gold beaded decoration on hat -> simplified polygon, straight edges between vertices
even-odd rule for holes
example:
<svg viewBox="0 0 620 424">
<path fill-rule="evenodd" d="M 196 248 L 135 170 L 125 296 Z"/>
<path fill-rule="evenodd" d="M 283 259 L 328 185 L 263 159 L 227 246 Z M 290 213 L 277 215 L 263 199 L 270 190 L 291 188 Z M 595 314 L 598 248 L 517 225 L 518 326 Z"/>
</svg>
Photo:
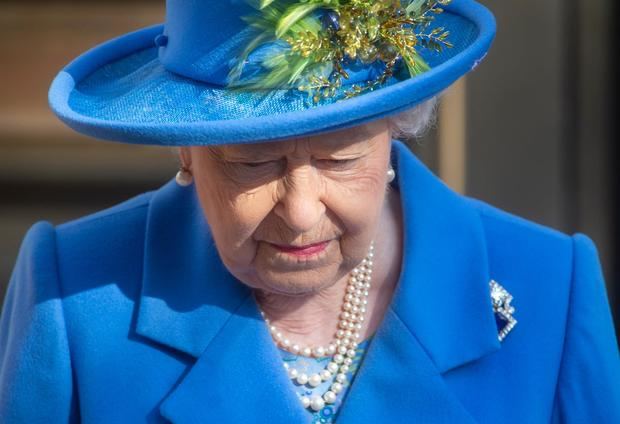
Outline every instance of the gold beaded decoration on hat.
<svg viewBox="0 0 620 424">
<path fill-rule="evenodd" d="M 449 31 L 440 26 L 429 31 L 429 25 L 451 0 L 301 0 L 294 2 L 287 0 L 260 0 L 257 13 L 242 17 L 257 33 L 240 54 L 228 75 L 228 87 L 232 89 L 262 89 L 296 88 L 309 94 L 315 103 L 324 98 L 334 97 L 349 76 L 345 69 L 347 63 L 358 61 L 363 65 L 380 65 L 370 73 L 371 77 L 363 84 L 352 84 L 343 94 L 343 100 L 380 87 L 394 75 L 402 70 L 412 77 L 431 69 L 420 54 L 419 47 L 426 48 L 439 52 L 445 47 L 453 47 L 448 40 Z M 242 73 L 250 53 L 265 43 L 273 43 L 277 48 L 260 60 L 261 71 L 251 77 L 242 78 Z M 256 7 L 255 0 L 248 0 L 251 6 Z"/>
</svg>

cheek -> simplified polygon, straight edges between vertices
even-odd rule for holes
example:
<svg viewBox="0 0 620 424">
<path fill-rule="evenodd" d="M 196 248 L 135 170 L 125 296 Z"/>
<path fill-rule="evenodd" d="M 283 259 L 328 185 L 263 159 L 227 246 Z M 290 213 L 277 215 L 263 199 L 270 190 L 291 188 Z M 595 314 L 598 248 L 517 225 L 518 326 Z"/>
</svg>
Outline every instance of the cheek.
<svg viewBox="0 0 620 424">
<path fill-rule="evenodd" d="M 383 161 L 378 158 L 370 158 L 351 170 L 340 174 L 326 175 L 324 186 L 325 190 L 325 200 L 336 210 L 341 210 L 346 213 L 349 221 L 365 221 L 376 214 L 383 202 L 386 189 L 386 173 L 387 169 Z"/>
<path fill-rule="evenodd" d="M 343 257 L 350 258 L 355 261 L 361 260 L 366 254 L 366 249 L 370 242 L 374 238 L 385 198 L 386 188 L 385 166 L 379 163 L 374 166 L 367 167 L 362 171 L 352 173 L 350 177 L 344 177 L 340 179 L 333 179 L 325 184 L 326 189 L 325 202 L 327 206 L 338 218 L 346 230 L 340 242 Z"/>
<path fill-rule="evenodd" d="M 202 208 L 210 227 L 219 253 L 224 263 L 231 269 L 243 269 L 251 263 L 256 253 L 256 244 L 252 237 L 257 228 L 273 208 L 273 196 L 269 185 L 254 188 L 250 191 L 243 191 L 215 175 L 210 175 L 200 179 L 196 182 Z"/>
</svg>

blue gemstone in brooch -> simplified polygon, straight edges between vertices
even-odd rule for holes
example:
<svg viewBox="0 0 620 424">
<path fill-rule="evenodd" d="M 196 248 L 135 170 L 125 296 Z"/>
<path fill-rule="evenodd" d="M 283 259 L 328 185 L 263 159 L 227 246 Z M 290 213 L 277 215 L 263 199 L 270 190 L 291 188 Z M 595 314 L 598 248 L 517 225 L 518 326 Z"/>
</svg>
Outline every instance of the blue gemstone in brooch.
<svg viewBox="0 0 620 424">
<path fill-rule="evenodd" d="M 513 297 L 507 290 L 494 280 L 489 281 L 490 289 L 490 293 L 494 312 L 496 316 L 498 324 L 498 338 L 500 343 L 518 322 L 511 314 L 516 310 L 510 304 L 513 299 Z"/>
</svg>

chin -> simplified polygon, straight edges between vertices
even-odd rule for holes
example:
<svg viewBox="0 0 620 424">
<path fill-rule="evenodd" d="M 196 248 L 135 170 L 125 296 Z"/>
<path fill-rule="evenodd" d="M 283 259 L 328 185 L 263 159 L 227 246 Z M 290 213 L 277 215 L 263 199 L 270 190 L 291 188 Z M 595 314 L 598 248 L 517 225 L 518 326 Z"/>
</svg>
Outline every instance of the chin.
<svg viewBox="0 0 620 424">
<path fill-rule="evenodd" d="M 288 272 L 279 272 L 267 271 L 261 272 L 259 269 L 258 274 L 260 282 L 259 288 L 268 292 L 291 296 L 301 296 L 316 293 L 331 286 L 337 282 L 340 277 L 334 272 L 319 272 L 311 270 Z"/>
</svg>

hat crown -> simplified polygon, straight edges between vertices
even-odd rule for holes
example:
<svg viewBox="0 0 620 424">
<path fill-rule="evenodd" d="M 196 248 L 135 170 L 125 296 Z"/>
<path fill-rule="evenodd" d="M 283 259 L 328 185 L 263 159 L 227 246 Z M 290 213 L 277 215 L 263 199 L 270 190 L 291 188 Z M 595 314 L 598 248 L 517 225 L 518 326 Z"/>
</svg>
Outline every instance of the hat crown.
<svg viewBox="0 0 620 424">
<path fill-rule="evenodd" d="M 164 33 L 167 37 L 167 43 L 159 48 L 159 59 L 167 70 L 183 76 L 217 86 L 226 86 L 228 82 L 228 74 L 235 64 L 239 55 L 257 34 L 256 30 L 249 25 L 242 17 L 258 13 L 258 0 L 166 0 L 166 19 Z M 376 66 L 363 65 L 359 61 L 343 66 L 349 75 L 346 83 L 350 84 L 366 80 L 376 72 Z M 266 42 L 262 54 L 259 50 L 249 55 L 247 69 L 255 69 L 254 64 L 258 63 L 266 51 L 277 43 L 286 43 L 282 40 Z M 299 3 L 299 0 L 281 0 L 280 3 L 287 4 Z"/>
<path fill-rule="evenodd" d="M 240 17 L 255 10 L 244 0 L 166 0 L 166 18 L 164 34 L 168 37 L 167 44 L 159 48 L 159 59 L 168 70 L 193 79 L 219 85 L 226 85 L 225 79 L 230 68 L 228 62 L 238 53 L 245 38 L 242 33 L 249 27 Z"/>
</svg>

